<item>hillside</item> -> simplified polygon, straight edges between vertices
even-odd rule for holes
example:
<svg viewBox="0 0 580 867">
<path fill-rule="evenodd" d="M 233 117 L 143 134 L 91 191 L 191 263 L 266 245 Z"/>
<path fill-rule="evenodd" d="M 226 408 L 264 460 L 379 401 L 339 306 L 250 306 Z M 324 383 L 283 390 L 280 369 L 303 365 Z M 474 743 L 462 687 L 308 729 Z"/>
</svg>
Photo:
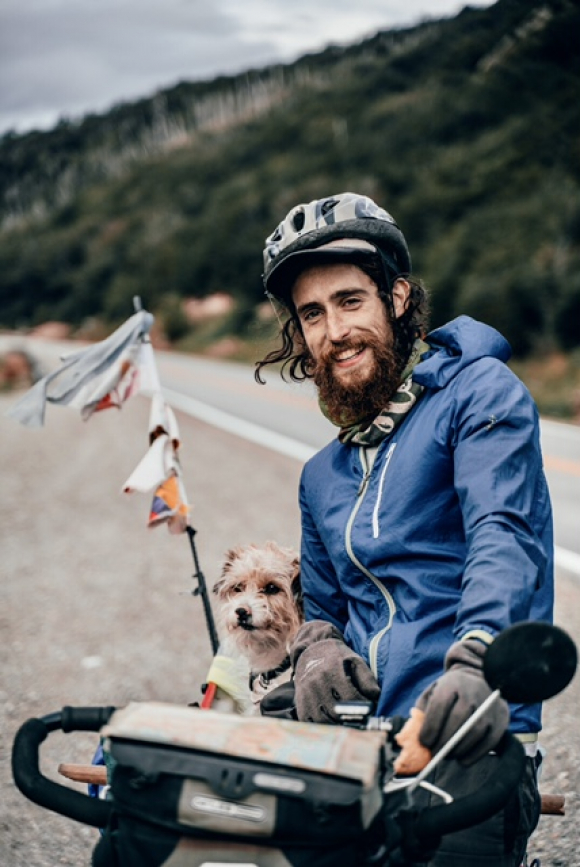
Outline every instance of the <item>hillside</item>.
<svg viewBox="0 0 580 867">
<path fill-rule="evenodd" d="M 413 253 L 414 271 L 431 287 L 434 325 L 463 311 L 501 328 L 518 356 L 549 348 L 571 349 L 580 345 L 580 113 L 578 109 L 580 8 L 575 0 L 501 0 L 488 9 L 465 8 L 457 17 L 402 30 L 386 30 L 363 42 L 302 57 L 299 61 L 208 82 L 182 83 L 152 97 L 43 132 L 4 136 L 0 143 L 0 326 L 26 327 L 55 318 L 79 327 L 93 317 L 109 327 L 132 312 L 132 296 L 138 293 L 177 338 L 187 330 L 180 313 L 180 299 L 228 291 L 238 304 L 224 328 L 241 333 L 253 324 L 255 307 L 263 298 L 260 278 L 262 241 L 292 204 L 346 189 L 367 193 L 393 212 L 406 235 Z"/>
</svg>

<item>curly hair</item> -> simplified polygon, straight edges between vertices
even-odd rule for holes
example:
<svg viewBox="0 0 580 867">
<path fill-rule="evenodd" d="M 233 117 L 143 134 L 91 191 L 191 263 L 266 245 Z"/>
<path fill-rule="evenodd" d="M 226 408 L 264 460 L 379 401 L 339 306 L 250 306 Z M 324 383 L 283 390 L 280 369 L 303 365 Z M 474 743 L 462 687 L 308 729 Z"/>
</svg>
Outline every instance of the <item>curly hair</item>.
<svg viewBox="0 0 580 867">
<path fill-rule="evenodd" d="M 411 286 L 404 313 L 396 319 L 393 314 L 392 295 L 392 286 L 397 278 L 393 275 L 387 275 L 380 259 L 374 257 L 366 262 L 356 265 L 370 277 L 377 286 L 379 295 L 385 306 L 389 319 L 392 323 L 395 347 L 398 357 L 408 359 L 415 339 L 424 335 L 427 331 L 429 318 L 429 300 L 427 290 L 419 280 L 409 276 L 403 277 Z M 313 378 L 313 359 L 306 345 L 295 309 L 292 305 L 288 310 L 289 314 L 279 333 L 281 344 L 256 363 L 254 377 L 258 383 L 265 384 L 261 370 L 268 365 L 281 363 L 280 377 L 298 382 Z"/>
</svg>

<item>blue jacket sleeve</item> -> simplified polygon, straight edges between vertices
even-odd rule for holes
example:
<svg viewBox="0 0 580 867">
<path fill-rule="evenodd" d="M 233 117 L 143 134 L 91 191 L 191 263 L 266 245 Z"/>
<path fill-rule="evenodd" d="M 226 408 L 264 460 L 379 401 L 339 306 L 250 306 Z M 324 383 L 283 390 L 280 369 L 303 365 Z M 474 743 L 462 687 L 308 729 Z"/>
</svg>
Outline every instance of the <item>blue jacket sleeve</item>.
<svg viewBox="0 0 580 867">
<path fill-rule="evenodd" d="M 301 546 L 301 580 L 306 620 L 322 619 L 333 624 L 343 632 L 348 618 L 347 606 L 326 548 L 321 538 L 311 514 L 308 504 L 307 487 L 305 483 L 306 467 L 302 474 L 299 497 L 300 501 L 302 531 Z"/>
<path fill-rule="evenodd" d="M 468 551 L 462 585 L 462 595 L 455 626 L 457 639 L 473 630 L 482 630 L 493 635 L 511 623 L 529 618 L 533 599 L 545 580 L 551 580 L 552 551 L 546 550 L 552 539 L 552 514 L 542 461 L 537 410 L 526 388 L 505 365 L 492 359 L 485 359 L 466 368 L 456 377 L 452 437 L 456 490 L 460 500 Z"/>
</svg>

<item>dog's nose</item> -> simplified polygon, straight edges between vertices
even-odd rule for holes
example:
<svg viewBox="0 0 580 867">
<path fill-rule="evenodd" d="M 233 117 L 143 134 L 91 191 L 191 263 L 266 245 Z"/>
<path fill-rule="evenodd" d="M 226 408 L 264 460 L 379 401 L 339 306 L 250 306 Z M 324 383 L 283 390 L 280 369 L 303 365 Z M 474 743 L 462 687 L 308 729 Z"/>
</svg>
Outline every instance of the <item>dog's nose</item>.
<svg viewBox="0 0 580 867">
<path fill-rule="evenodd" d="M 251 613 L 247 609 L 243 608 L 237 608 L 235 612 L 237 616 L 240 623 L 244 623 L 248 621 L 251 617 Z"/>
</svg>

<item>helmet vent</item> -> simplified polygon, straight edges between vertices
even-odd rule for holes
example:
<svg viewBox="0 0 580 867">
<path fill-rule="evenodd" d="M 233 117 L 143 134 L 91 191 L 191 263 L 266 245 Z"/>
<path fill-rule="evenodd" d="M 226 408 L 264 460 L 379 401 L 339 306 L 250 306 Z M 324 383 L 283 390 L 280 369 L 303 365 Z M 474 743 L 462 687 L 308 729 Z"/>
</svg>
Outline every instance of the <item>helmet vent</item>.
<svg viewBox="0 0 580 867">
<path fill-rule="evenodd" d="M 325 216 L 335 208 L 339 204 L 339 200 L 335 198 L 331 198 L 324 201 L 321 206 L 321 215 Z"/>
<path fill-rule="evenodd" d="M 295 213 L 292 219 L 292 221 L 295 231 L 300 232 L 304 228 L 305 222 L 305 215 L 303 209 Z"/>
</svg>

